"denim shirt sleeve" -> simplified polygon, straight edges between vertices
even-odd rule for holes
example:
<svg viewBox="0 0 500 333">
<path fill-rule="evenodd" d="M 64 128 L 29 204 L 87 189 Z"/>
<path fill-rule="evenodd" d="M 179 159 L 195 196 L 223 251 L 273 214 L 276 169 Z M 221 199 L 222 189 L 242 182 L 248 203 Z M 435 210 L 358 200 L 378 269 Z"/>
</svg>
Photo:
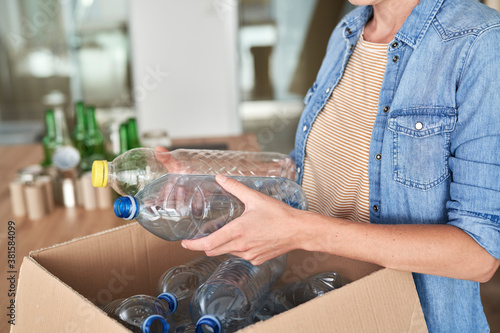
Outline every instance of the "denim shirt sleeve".
<svg viewBox="0 0 500 333">
<path fill-rule="evenodd" d="M 500 49 L 500 26 L 495 26 L 479 34 L 472 43 L 466 55 L 456 94 L 458 111 L 458 119 L 456 125 L 456 130 L 452 133 L 449 164 L 452 174 L 452 181 L 450 187 L 450 200 L 447 204 L 449 220 L 449 224 L 462 229 L 495 258 L 500 259 L 500 62 L 498 56 Z"/>
</svg>

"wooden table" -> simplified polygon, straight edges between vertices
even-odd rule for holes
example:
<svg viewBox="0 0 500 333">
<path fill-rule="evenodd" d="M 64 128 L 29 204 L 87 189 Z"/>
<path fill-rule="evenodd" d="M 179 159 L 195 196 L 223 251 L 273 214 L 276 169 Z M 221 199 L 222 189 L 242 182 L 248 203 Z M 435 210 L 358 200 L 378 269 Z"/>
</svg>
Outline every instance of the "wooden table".
<svg viewBox="0 0 500 333">
<path fill-rule="evenodd" d="M 13 221 L 15 225 L 15 268 L 16 286 L 23 257 L 28 255 L 30 251 L 50 246 L 115 227 L 123 225 L 124 220 L 116 217 L 112 209 L 104 209 L 88 211 L 80 207 L 74 208 L 57 207 L 53 212 L 38 220 L 30 220 L 26 218 L 19 218 L 12 215 L 9 187 L 9 183 L 15 178 L 17 171 L 21 168 L 38 163 L 42 160 L 43 154 L 41 145 L 37 144 L 27 145 L 0 146 L 0 265 L 2 273 L 0 287 L 0 319 L 0 332 L 9 332 L 9 327 L 6 307 L 10 299 L 7 295 L 9 291 L 8 274 L 9 269 L 7 264 L 8 228 L 9 221 Z M 191 139 L 173 140 L 173 145 L 180 147 L 193 147 L 226 146 L 228 150 L 235 150 L 258 151 L 259 147 L 255 136 L 251 134 L 246 134 L 241 136 L 200 139 Z"/>
</svg>

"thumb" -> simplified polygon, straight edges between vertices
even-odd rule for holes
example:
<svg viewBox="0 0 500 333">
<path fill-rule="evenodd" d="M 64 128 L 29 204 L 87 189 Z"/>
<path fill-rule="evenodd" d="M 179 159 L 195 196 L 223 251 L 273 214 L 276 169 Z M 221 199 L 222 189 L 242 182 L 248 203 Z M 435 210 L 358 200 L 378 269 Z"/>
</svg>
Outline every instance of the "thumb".
<svg viewBox="0 0 500 333">
<path fill-rule="evenodd" d="M 155 156 L 158 161 L 165 165 L 167 165 L 170 161 L 171 163 L 172 158 L 170 154 L 165 154 L 169 152 L 169 150 L 164 147 L 160 146 L 157 146 L 154 150 Z"/>
<path fill-rule="evenodd" d="M 159 153 L 168 152 L 169 150 L 162 146 L 157 146 L 154 150 Z"/>
</svg>

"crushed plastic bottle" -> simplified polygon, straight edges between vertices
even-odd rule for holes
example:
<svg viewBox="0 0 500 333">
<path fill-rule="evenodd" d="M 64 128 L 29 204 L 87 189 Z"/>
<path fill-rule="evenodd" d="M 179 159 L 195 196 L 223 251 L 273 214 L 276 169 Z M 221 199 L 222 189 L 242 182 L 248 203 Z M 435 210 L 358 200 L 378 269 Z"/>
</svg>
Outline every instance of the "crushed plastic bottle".
<svg viewBox="0 0 500 333">
<path fill-rule="evenodd" d="M 191 307 L 193 321 L 196 322 L 196 332 L 225 333 L 234 332 L 253 323 L 255 313 L 259 308 L 270 288 L 282 276 L 286 263 L 286 254 L 268 261 L 258 266 L 252 265 L 249 261 L 239 258 L 232 258 L 221 264 L 207 281 L 201 285 L 193 297 Z"/>
<path fill-rule="evenodd" d="M 157 290 L 159 294 L 168 295 L 170 296 L 169 300 L 170 304 L 173 309 L 173 315 L 177 326 L 175 332 L 186 332 L 194 329 L 192 322 L 190 311 L 190 304 L 192 296 L 199 286 L 206 281 L 209 277 L 221 263 L 230 258 L 227 254 L 222 256 L 212 257 L 201 256 L 195 258 L 184 264 L 173 267 L 166 271 L 160 278 Z"/>
<path fill-rule="evenodd" d="M 174 332 L 173 327 L 175 327 L 174 319 L 171 315 L 172 311 L 168 303 L 164 298 L 168 299 L 168 295 L 161 295 L 157 298 L 146 295 L 136 295 L 128 298 L 115 300 L 102 308 L 107 314 L 116 319 L 129 329 L 136 333 L 165 333 Z"/>
<path fill-rule="evenodd" d="M 135 148 L 127 151 L 117 157 L 111 162 L 103 160 L 95 161 L 92 167 L 93 186 L 98 187 L 111 187 L 118 193 L 122 195 L 134 195 L 152 181 L 168 173 L 210 175 L 223 174 L 231 176 L 283 177 L 295 180 L 295 163 L 290 156 L 278 153 L 268 152 L 226 151 L 211 150 L 179 149 L 167 152 L 159 152 L 149 148 Z"/>
<path fill-rule="evenodd" d="M 234 196 L 223 189 L 215 180 L 215 176 L 195 175 L 168 174 L 153 181 L 135 196 L 129 196 L 119 197 L 114 204 L 114 211 L 117 216 L 128 220 L 135 219 L 146 229 L 160 238 L 171 241 L 203 237 L 217 230 L 243 213 L 245 209 L 244 204 Z M 298 184 L 287 178 L 257 177 L 232 177 L 247 186 L 269 196 L 280 200 L 297 209 L 307 210 L 307 202 L 304 191 Z"/>
</svg>

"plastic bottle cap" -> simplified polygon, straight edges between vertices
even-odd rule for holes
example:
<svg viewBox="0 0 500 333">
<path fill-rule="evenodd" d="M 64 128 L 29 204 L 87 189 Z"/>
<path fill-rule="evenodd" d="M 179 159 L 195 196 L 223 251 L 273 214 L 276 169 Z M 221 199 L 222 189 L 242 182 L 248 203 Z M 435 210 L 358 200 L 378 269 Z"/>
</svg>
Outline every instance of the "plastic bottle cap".
<svg viewBox="0 0 500 333">
<path fill-rule="evenodd" d="M 106 187 L 108 182 L 108 165 L 106 160 L 97 160 L 93 162 L 92 169 L 92 183 L 94 187 Z"/>
<path fill-rule="evenodd" d="M 127 220 L 131 220 L 135 218 L 138 211 L 138 206 L 136 200 L 133 196 L 123 196 L 116 199 L 114 203 L 114 211 L 116 216 Z"/>
<path fill-rule="evenodd" d="M 59 169 L 64 171 L 73 169 L 77 167 L 80 162 L 80 154 L 77 149 L 71 146 L 63 146 L 58 148 L 54 153 L 52 159 L 54 167 L 55 165 Z"/>
<path fill-rule="evenodd" d="M 198 321 L 196 325 L 196 333 L 207 333 L 205 332 L 221 333 L 222 328 L 220 322 L 215 316 L 211 315 L 203 315 Z"/>
<path fill-rule="evenodd" d="M 170 310 L 173 314 L 176 310 L 178 305 L 177 297 L 174 294 L 170 293 L 162 293 L 156 298 L 163 300 L 167 302 Z"/>
<path fill-rule="evenodd" d="M 168 333 L 169 329 L 169 325 L 165 319 L 165 318 L 159 315 L 152 315 L 148 317 L 144 321 L 140 330 L 144 333 L 160 332 L 164 333 Z"/>
</svg>

